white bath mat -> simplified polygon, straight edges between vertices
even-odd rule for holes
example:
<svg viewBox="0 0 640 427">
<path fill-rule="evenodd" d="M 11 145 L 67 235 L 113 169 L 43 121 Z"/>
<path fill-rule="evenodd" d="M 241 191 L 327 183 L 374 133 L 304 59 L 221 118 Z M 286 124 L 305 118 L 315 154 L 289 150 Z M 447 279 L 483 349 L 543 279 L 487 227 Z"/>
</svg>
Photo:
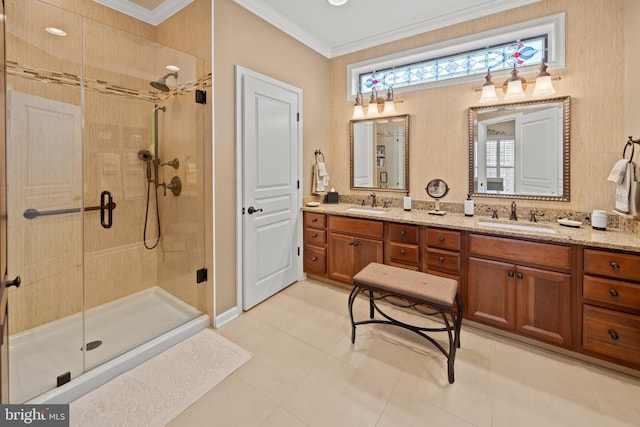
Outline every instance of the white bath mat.
<svg viewBox="0 0 640 427">
<path fill-rule="evenodd" d="M 80 398 L 70 404 L 70 426 L 110 427 L 117 426 L 164 426 L 216 385 L 251 358 L 250 353 L 209 329 L 205 329 L 197 334 Z"/>
</svg>

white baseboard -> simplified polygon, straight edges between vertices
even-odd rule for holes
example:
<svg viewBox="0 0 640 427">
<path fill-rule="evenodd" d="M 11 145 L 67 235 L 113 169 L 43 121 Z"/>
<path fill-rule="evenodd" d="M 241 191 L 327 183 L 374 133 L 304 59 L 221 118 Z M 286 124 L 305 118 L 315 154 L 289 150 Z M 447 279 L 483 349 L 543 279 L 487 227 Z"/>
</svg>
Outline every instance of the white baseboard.
<svg viewBox="0 0 640 427">
<path fill-rule="evenodd" d="M 241 310 L 237 307 L 233 307 L 225 312 L 215 316 L 214 321 L 214 328 L 219 328 L 238 317 L 241 313 Z"/>
</svg>

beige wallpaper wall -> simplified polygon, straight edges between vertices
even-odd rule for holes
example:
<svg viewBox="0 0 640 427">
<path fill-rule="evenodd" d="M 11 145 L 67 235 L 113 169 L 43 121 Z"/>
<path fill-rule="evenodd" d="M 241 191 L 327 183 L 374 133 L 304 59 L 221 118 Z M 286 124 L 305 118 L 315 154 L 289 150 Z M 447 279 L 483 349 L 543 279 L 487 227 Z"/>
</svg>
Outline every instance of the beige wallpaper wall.
<svg viewBox="0 0 640 427">
<path fill-rule="evenodd" d="M 588 212 L 594 209 L 612 209 L 613 185 L 605 181 L 609 170 L 620 155 L 625 142 L 624 123 L 624 25 L 623 0 L 546 0 L 539 3 L 457 25 L 337 58 L 331 61 L 331 114 L 330 157 L 335 161 L 332 171 L 333 183 L 341 193 L 352 193 L 349 188 L 349 142 L 348 125 L 352 108 L 346 97 L 345 71 L 347 64 L 420 46 L 438 42 L 561 12 L 566 12 L 566 68 L 551 71 L 552 75 L 563 77 L 556 85 L 557 96 L 571 95 L 572 99 L 571 121 L 571 201 L 567 203 L 518 201 L 518 207 L 536 207 Z M 426 183 L 433 178 L 442 178 L 450 184 L 451 191 L 443 201 L 462 203 L 468 191 L 468 162 L 467 107 L 478 105 L 479 96 L 473 89 L 482 85 L 482 77 L 476 83 L 451 86 L 398 95 L 404 102 L 399 105 L 402 111 L 411 114 L 410 178 L 413 200 L 428 200 L 424 188 Z M 510 200 L 479 199 L 479 202 L 493 205 L 508 204 Z M 535 79 L 536 72 L 523 75 L 528 79 Z"/>
<path fill-rule="evenodd" d="M 214 138 L 215 142 L 216 208 L 215 216 L 216 260 L 216 306 L 218 315 L 236 306 L 236 284 L 235 161 L 235 139 L 234 66 L 239 65 L 303 89 L 303 144 L 304 172 L 312 173 L 310 168 L 314 150 L 328 151 L 330 99 L 329 72 L 329 60 L 298 42 L 229 0 L 215 0 L 214 47 L 215 53 L 214 76 L 215 100 L 215 123 Z"/>
</svg>

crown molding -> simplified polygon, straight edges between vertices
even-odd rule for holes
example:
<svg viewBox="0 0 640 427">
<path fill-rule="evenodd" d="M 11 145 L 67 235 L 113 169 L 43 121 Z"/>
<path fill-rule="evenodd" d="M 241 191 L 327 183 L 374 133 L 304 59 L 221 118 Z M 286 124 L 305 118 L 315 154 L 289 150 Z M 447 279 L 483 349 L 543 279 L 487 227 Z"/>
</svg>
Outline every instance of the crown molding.
<svg viewBox="0 0 640 427">
<path fill-rule="evenodd" d="M 237 4 L 289 35 L 295 39 L 328 58 L 331 58 L 331 46 L 311 34 L 280 14 L 275 10 L 262 2 L 251 0 L 232 0 Z"/>
<path fill-rule="evenodd" d="M 147 9 L 128 0 L 93 0 L 93 1 L 147 23 L 156 26 L 173 15 L 192 2 L 194 0 L 164 0 L 159 6 L 152 10 Z"/>
<path fill-rule="evenodd" d="M 426 19 L 417 23 L 393 30 L 373 35 L 363 39 L 335 46 L 329 45 L 289 20 L 263 2 L 255 0 L 232 0 L 237 4 L 243 7 L 271 24 L 329 59 L 335 57 L 420 34 L 485 16 L 524 6 L 541 1 L 542 0 L 487 0 L 483 4 L 446 14 Z"/>
</svg>

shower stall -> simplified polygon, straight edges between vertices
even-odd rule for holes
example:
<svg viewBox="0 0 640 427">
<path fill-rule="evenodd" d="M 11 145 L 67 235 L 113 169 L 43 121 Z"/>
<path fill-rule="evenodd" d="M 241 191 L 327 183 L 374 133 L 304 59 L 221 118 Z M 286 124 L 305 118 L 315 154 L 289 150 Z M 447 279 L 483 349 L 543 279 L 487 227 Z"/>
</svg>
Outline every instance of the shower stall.
<svg viewBox="0 0 640 427">
<path fill-rule="evenodd" d="M 206 309 L 203 172 L 204 134 L 203 92 L 211 83 L 201 59 L 39 0 L 6 0 L 8 272 L 21 278 L 20 288 L 9 288 L 9 402 L 65 402 L 209 325 Z"/>
</svg>

